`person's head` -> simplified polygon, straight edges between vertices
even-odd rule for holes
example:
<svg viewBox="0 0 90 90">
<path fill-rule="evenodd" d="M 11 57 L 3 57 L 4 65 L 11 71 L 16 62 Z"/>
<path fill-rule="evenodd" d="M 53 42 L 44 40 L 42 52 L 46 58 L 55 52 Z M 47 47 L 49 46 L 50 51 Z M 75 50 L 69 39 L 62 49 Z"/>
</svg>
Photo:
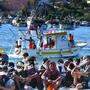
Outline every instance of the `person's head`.
<svg viewBox="0 0 90 90">
<path fill-rule="evenodd" d="M 67 66 L 71 63 L 70 62 L 68 59 L 66 62 L 65 60 L 64 66 L 67 67 L 69 67 Z"/>
<path fill-rule="evenodd" d="M 25 59 L 30 55 L 28 53 L 24 53 L 23 56 L 24 60 Z"/>
<path fill-rule="evenodd" d="M 22 39 L 22 37 L 19 38 Z"/>
<path fill-rule="evenodd" d="M 43 60 L 43 64 L 44 64 L 46 68 L 49 68 L 50 60 L 48 58 L 44 58 Z"/>
<path fill-rule="evenodd" d="M 36 57 L 35 56 L 31 56 L 30 59 L 32 61 L 36 61 Z"/>
<path fill-rule="evenodd" d="M 59 59 L 58 62 L 58 64 L 63 64 L 64 63 L 63 59 Z"/>
<path fill-rule="evenodd" d="M 16 64 L 17 71 L 19 72 L 23 70 L 24 70 L 24 63 L 22 61 L 18 61 Z"/>
<path fill-rule="evenodd" d="M 5 72 L 9 71 L 8 70 L 8 68 L 5 64 L 5 66 L 3 66 L 2 70 Z"/>
<path fill-rule="evenodd" d="M 1 80 L 2 76 L 6 75 L 8 72 L 8 67 L 4 65 L 5 66 L 1 66 L 0 64 L 0 78 Z"/>
<path fill-rule="evenodd" d="M 56 63 L 55 62 L 51 62 L 49 65 L 49 69 L 52 71 L 55 71 L 56 69 Z"/>
<path fill-rule="evenodd" d="M 76 59 L 76 65 L 79 65 L 80 63 L 80 58 Z"/>
<path fill-rule="evenodd" d="M 47 56 L 46 58 L 43 59 L 43 64 L 45 64 L 48 60 Z"/>
<path fill-rule="evenodd" d="M 33 57 L 28 58 L 28 62 L 30 67 L 34 67 L 35 65 L 36 57 L 32 56 Z"/>
<path fill-rule="evenodd" d="M 8 65 L 8 61 L 2 60 L 2 65 Z"/>
<path fill-rule="evenodd" d="M 70 32 L 69 36 L 73 35 L 71 34 Z"/>
<path fill-rule="evenodd" d="M 73 62 L 73 58 L 72 57 L 68 59 L 68 61 Z"/>
<path fill-rule="evenodd" d="M 9 62 L 8 64 L 8 68 L 11 69 L 13 69 L 15 65 L 14 64 L 13 62 Z"/>
<path fill-rule="evenodd" d="M 32 40 L 32 37 L 30 37 L 30 40 Z"/>
<path fill-rule="evenodd" d="M 72 63 L 69 64 L 69 69 L 72 70 L 75 68 L 75 65 Z"/>
<path fill-rule="evenodd" d="M 51 71 L 55 71 L 56 69 L 56 63 L 55 62 L 51 62 L 49 66 L 49 68 Z"/>
<path fill-rule="evenodd" d="M 78 67 L 76 67 L 72 70 L 75 72 L 80 72 L 80 68 Z"/>
<path fill-rule="evenodd" d="M 33 68 L 35 68 L 35 64 L 32 62 L 33 63 L 29 63 L 28 69 Z"/>
</svg>

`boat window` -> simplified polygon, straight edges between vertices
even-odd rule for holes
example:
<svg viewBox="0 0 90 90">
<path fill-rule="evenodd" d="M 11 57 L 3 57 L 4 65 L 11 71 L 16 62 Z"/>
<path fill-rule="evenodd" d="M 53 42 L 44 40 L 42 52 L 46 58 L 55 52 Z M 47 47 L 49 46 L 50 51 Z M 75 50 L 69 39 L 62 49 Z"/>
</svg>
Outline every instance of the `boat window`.
<svg viewBox="0 0 90 90">
<path fill-rule="evenodd" d="M 64 35 L 61 36 L 62 42 L 64 40 L 65 41 L 66 40 L 66 36 Z"/>
<path fill-rule="evenodd" d="M 55 45 L 55 38 L 53 37 L 47 37 L 47 42 L 48 48 L 53 48 Z"/>
</svg>

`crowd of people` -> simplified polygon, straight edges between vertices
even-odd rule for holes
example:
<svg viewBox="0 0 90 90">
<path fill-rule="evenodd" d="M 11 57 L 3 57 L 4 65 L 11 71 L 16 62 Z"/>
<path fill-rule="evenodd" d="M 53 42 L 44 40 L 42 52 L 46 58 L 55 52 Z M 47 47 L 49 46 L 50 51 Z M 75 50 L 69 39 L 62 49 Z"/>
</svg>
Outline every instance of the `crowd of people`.
<svg viewBox="0 0 90 90">
<path fill-rule="evenodd" d="M 61 90 L 59 89 L 63 87 L 68 88 L 74 88 L 81 89 L 83 88 L 90 89 L 90 56 L 85 57 L 81 58 L 69 58 L 66 60 L 60 58 L 57 62 L 53 61 L 52 60 L 48 58 L 44 58 L 43 60 L 43 64 L 38 65 L 38 67 L 37 68 L 36 62 L 39 62 L 36 57 L 32 56 L 31 58 L 28 53 L 24 53 L 23 56 L 23 60 L 16 62 L 16 64 L 13 62 L 8 62 L 8 60 L 4 60 L 4 59 L 2 56 L 4 56 L 0 54 L 0 86 L 0 90 L 37 90 Z"/>
</svg>

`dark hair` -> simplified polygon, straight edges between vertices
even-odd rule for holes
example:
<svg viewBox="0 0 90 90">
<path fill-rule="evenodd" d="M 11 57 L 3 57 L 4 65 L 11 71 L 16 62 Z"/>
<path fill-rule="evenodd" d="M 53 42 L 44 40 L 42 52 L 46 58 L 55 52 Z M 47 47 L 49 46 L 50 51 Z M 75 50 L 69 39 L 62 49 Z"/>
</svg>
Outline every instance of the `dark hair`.
<svg viewBox="0 0 90 90">
<path fill-rule="evenodd" d="M 30 57 L 31 62 L 32 61 L 35 61 L 37 59 L 35 58 L 37 57 L 34 56 Z"/>
<path fill-rule="evenodd" d="M 51 62 L 50 65 L 56 66 L 56 63 L 55 62 Z"/>
<path fill-rule="evenodd" d="M 8 69 L 8 67 L 7 66 L 3 66 L 2 70 L 5 71 L 9 70 Z"/>
<path fill-rule="evenodd" d="M 22 39 L 22 37 L 19 38 Z"/>
<path fill-rule="evenodd" d="M 8 63 L 9 62 L 2 59 L 2 65 L 7 65 Z"/>
<path fill-rule="evenodd" d="M 80 63 L 80 58 L 76 59 L 76 65 L 79 65 Z"/>
<path fill-rule="evenodd" d="M 35 66 L 35 63 L 34 62 L 30 62 L 29 65 L 31 65 Z"/>
<path fill-rule="evenodd" d="M 73 58 L 69 58 L 68 61 L 73 62 Z"/>
<path fill-rule="evenodd" d="M 37 58 L 33 56 L 28 59 L 30 65 L 33 64 L 33 66 L 34 66 L 36 59 Z"/>
<path fill-rule="evenodd" d="M 64 63 L 63 59 L 59 59 L 58 62 L 59 63 Z"/>
<path fill-rule="evenodd" d="M 28 53 L 24 53 L 23 56 L 26 57 L 30 55 Z"/>
<path fill-rule="evenodd" d="M 24 62 L 20 61 L 19 60 L 16 64 L 16 66 L 24 66 Z"/>
<path fill-rule="evenodd" d="M 48 61 L 48 58 L 47 57 L 43 59 L 43 63 L 47 63 L 45 62 Z"/>
<path fill-rule="evenodd" d="M 70 62 L 69 67 L 71 70 L 74 69 L 75 66 L 72 62 L 71 64 Z"/>
<path fill-rule="evenodd" d="M 8 64 L 9 67 L 14 67 L 15 66 L 13 62 L 9 62 L 9 66 Z"/>
</svg>

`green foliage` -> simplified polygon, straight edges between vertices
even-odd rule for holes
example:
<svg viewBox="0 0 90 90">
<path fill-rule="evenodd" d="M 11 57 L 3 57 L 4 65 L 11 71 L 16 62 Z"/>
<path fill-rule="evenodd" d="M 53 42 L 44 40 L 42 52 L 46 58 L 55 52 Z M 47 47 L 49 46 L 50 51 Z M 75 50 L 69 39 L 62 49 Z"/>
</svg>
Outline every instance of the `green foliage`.
<svg viewBox="0 0 90 90">
<path fill-rule="evenodd" d="M 90 23 L 90 11 L 89 13 L 85 13 L 84 16 L 84 20 L 89 21 Z"/>
<path fill-rule="evenodd" d="M 90 20 L 90 13 L 89 12 L 87 12 L 88 11 L 87 9 L 88 9 L 88 5 L 85 0 L 71 0 L 69 4 L 61 4 L 61 5 L 59 5 L 59 8 L 57 9 L 58 12 L 60 12 L 59 15 L 55 15 L 60 17 L 60 20 L 62 20 L 62 22 L 68 23 L 69 20 L 65 19 L 66 18 L 70 16 L 73 17 L 74 19 L 79 19 L 79 20 L 82 19 L 82 20 Z M 87 10 L 87 11 L 86 10 Z"/>
</svg>

